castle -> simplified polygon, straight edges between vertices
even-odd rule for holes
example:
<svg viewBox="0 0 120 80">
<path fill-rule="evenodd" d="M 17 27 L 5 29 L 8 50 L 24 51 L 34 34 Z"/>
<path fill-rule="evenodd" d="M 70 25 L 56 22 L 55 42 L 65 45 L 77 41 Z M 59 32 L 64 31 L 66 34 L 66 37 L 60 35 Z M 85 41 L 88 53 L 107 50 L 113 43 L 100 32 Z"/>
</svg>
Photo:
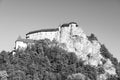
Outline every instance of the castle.
<svg viewBox="0 0 120 80">
<path fill-rule="evenodd" d="M 112 62 L 108 59 L 106 59 L 99 53 L 101 53 L 100 51 L 101 45 L 99 41 L 95 40 L 90 41 L 86 35 L 83 31 L 77 24 L 78 23 L 72 22 L 69 23 L 67 23 L 62 25 L 57 28 L 53 29 L 44 29 L 33 31 L 30 32 L 26 34 L 26 39 L 22 39 L 21 37 L 18 38 L 15 43 L 15 50 L 20 49 L 25 50 L 29 45 L 33 45 L 35 40 L 46 39 L 46 38 L 52 41 L 52 40 L 56 40 L 60 46 L 61 47 L 69 52 L 74 52 L 77 56 L 78 58 L 83 60 L 84 61 L 84 65 L 91 65 L 96 67 L 100 65 L 104 65 L 104 66 L 105 74 L 102 75 L 105 76 L 106 74 L 115 75 L 116 75 L 116 70 L 113 66 Z M 62 43 L 65 44 L 65 47 L 64 47 L 61 45 Z M 107 62 L 104 64 L 103 61 L 103 60 Z M 100 76 L 102 76 L 101 74 Z"/>
<path fill-rule="evenodd" d="M 23 39 L 19 37 L 16 41 L 15 44 L 15 49 L 24 49 L 28 47 L 26 46 L 33 44 L 34 42 L 34 40 L 47 39 L 45 38 L 52 40 L 50 41 L 55 40 L 61 43 L 68 43 L 68 39 L 72 36 L 75 36 L 79 34 L 79 35 L 83 32 L 81 28 L 78 29 L 78 27 L 77 23 L 73 22 L 69 22 L 71 23 L 66 23 L 62 25 L 57 28 L 53 29 L 44 29 L 33 31 L 30 32 L 26 34 L 26 39 Z"/>
</svg>

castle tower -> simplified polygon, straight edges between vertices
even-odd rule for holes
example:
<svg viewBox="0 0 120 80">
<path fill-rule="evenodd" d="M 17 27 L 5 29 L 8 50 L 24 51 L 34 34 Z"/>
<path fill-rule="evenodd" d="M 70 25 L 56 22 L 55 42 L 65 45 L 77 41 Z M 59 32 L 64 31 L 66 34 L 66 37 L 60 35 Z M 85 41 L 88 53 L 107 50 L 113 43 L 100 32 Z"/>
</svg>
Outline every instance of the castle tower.
<svg viewBox="0 0 120 80">
<path fill-rule="evenodd" d="M 61 26 L 60 26 L 59 30 L 60 28 L 59 33 L 60 31 L 60 41 L 59 39 L 60 43 L 66 43 L 70 37 L 73 33 L 73 29 L 77 27 L 78 27 L 77 23 L 73 22 L 69 22 L 71 23 L 66 23 Z"/>
</svg>

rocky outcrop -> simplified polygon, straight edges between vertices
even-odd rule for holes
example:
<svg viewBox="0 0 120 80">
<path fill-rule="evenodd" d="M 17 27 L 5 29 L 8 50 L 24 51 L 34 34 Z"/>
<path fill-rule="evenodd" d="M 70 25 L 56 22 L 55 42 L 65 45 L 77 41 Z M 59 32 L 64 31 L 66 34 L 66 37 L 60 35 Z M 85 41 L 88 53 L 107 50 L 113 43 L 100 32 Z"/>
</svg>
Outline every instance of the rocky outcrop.
<svg viewBox="0 0 120 80">
<path fill-rule="evenodd" d="M 65 32 L 65 29 L 64 32 L 66 35 L 63 35 L 65 36 L 61 39 L 63 39 L 60 44 L 63 43 L 67 46 L 63 48 L 69 52 L 73 52 L 77 55 L 78 59 L 82 59 L 83 60 L 85 65 L 90 65 L 95 67 L 102 66 L 103 66 L 103 67 L 105 71 L 105 73 L 100 75 L 99 76 L 101 80 L 101 78 L 104 79 L 102 78 L 106 79 L 107 78 L 106 74 L 112 75 L 116 75 L 116 70 L 113 65 L 111 61 L 110 60 L 103 57 L 100 53 L 100 51 L 101 45 L 99 41 L 95 40 L 90 41 L 84 32 L 80 27 L 73 27 L 72 29 L 71 27 L 71 32 L 70 34 L 69 30 Z M 105 62 L 104 64 L 102 60 L 106 61 Z"/>
<path fill-rule="evenodd" d="M 95 66 L 101 65 L 102 63 L 101 59 L 103 58 L 100 54 L 100 43 L 98 41 L 94 40 L 92 42 L 88 40 L 88 39 L 86 35 L 80 27 L 76 27 L 72 29 L 71 34 L 68 32 L 66 32 L 66 36 L 65 34 L 62 41 L 62 43 L 65 43 L 66 44 L 66 48 L 65 48 L 67 51 L 77 53 L 75 54 L 79 57 L 77 58 L 80 58 L 85 61 L 85 64 L 89 64 Z"/>
<path fill-rule="evenodd" d="M 84 65 L 90 65 L 94 67 L 102 66 L 105 71 L 105 73 L 103 74 L 98 75 L 98 80 L 102 80 L 106 79 L 108 74 L 111 75 L 116 75 L 116 68 L 115 70 L 114 66 L 110 60 L 111 59 L 107 59 L 99 53 L 101 53 L 100 49 L 101 47 L 101 46 L 100 42 L 95 38 L 91 38 L 95 36 L 92 35 L 92 37 L 88 38 L 86 34 L 84 32 L 76 23 L 72 22 L 73 23 L 64 24 L 58 28 L 56 29 L 52 29 L 52 33 L 50 28 L 50 30 L 44 30 L 40 31 L 42 30 L 36 32 L 36 31 L 30 33 L 26 36 L 27 38 L 35 40 L 49 38 L 47 39 L 53 40 L 55 39 L 59 44 L 60 47 L 68 51 L 69 52 L 73 52 L 77 55 L 78 59 L 80 59 L 84 61 Z M 24 45 L 19 43 L 18 42 L 18 46 Z M 104 63 L 103 61 L 104 59 Z"/>
</svg>

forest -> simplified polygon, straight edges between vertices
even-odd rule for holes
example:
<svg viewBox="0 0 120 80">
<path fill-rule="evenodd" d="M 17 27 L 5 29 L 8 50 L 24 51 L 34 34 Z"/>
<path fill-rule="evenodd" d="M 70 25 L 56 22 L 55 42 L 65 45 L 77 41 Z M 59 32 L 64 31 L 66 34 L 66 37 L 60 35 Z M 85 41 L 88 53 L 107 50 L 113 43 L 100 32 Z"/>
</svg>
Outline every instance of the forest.
<svg viewBox="0 0 120 80">
<path fill-rule="evenodd" d="M 15 54 L 13 55 L 12 53 L 14 52 L 10 52 L 2 51 L 0 54 L 0 79 L 3 80 L 97 80 L 97 76 L 100 74 L 102 74 L 105 72 L 103 68 L 101 67 L 96 67 L 88 65 L 84 65 L 84 61 L 83 61 L 80 59 L 78 59 L 74 52 L 68 52 L 58 46 L 57 42 L 48 40 L 49 39 L 43 39 L 45 40 L 40 40 L 35 42 L 35 45 L 32 46 L 27 48 L 26 50 L 15 50 Z M 106 46 L 102 45 L 101 50 L 101 54 L 105 57 L 110 59 L 115 66 L 117 74 L 117 76 L 108 76 L 110 77 L 106 80 L 120 80 L 120 62 L 118 62 L 116 58 L 113 57 L 105 47 Z"/>
</svg>

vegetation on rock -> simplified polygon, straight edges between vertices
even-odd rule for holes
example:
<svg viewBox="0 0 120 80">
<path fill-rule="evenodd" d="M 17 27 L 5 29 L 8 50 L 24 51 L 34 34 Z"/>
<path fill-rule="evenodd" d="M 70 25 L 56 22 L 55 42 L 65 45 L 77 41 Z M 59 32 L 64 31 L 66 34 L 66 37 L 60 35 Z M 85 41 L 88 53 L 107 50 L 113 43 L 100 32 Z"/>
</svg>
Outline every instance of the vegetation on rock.
<svg viewBox="0 0 120 80">
<path fill-rule="evenodd" d="M 101 67 L 99 67 L 99 68 L 88 65 L 84 65 L 82 60 L 77 58 L 76 54 L 72 52 L 68 52 L 61 48 L 57 44 L 57 42 L 53 42 L 47 39 L 43 40 L 40 40 L 35 42 L 35 45 L 31 46 L 33 47 L 29 47 L 24 51 L 20 50 L 22 51 L 16 50 L 16 51 L 14 55 L 10 52 L 2 51 L 0 54 L 0 71 L 5 71 L 7 72 L 7 76 L 6 76 L 8 80 L 97 80 L 97 75 L 105 73 L 104 69 Z M 113 58 L 114 57 L 110 55 L 106 48 L 102 45 L 101 52 L 101 53 L 104 57 L 109 58 L 113 61 L 112 62 L 116 67 L 117 72 L 118 76 L 112 76 L 107 80 L 113 80 L 114 77 L 114 80 L 119 80 L 120 76 L 120 63 L 118 63 L 117 59 Z M 0 77 L 2 78 L 1 75 Z"/>
</svg>

